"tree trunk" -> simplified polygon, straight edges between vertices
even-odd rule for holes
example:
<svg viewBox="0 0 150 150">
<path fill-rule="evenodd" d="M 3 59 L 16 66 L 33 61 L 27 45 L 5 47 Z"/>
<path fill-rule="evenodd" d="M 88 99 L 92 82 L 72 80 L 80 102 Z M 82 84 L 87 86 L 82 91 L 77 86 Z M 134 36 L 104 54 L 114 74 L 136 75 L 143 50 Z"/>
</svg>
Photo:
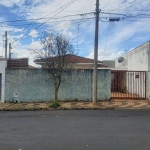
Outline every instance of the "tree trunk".
<svg viewBox="0 0 150 150">
<path fill-rule="evenodd" d="M 54 94 L 54 102 L 57 102 L 58 100 L 58 92 L 60 85 L 61 81 L 61 77 L 58 81 L 56 79 L 54 82 L 55 91 Z"/>
<path fill-rule="evenodd" d="M 54 100 L 56 103 L 58 100 L 58 89 L 59 88 L 55 87 Z"/>
</svg>

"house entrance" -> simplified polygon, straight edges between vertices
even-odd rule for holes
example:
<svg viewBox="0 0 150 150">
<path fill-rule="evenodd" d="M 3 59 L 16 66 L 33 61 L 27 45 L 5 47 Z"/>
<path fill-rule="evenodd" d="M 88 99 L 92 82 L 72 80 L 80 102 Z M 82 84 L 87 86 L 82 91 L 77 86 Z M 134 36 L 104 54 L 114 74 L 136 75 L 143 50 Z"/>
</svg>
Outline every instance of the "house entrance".
<svg viewBox="0 0 150 150">
<path fill-rule="evenodd" d="M 146 72 L 144 71 L 120 71 L 116 70 L 118 71 L 111 71 L 111 98 L 120 99 L 146 99 Z"/>
</svg>

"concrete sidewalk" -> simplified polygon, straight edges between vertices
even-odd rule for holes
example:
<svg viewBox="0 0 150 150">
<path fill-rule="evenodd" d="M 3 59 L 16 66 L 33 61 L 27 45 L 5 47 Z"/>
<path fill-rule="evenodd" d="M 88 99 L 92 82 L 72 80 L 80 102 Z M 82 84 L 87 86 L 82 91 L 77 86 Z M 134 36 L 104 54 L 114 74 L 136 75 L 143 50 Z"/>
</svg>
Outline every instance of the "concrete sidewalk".
<svg viewBox="0 0 150 150">
<path fill-rule="evenodd" d="M 34 110 L 63 110 L 80 109 L 84 110 L 89 109 L 100 109 L 98 110 L 105 109 L 150 109 L 150 101 L 146 100 L 113 100 L 109 101 L 97 102 L 97 105 L 95 106 L 93 106 L 92 102 L 59 102 L 60 106 L 59 108 L 49 108 L 49 102 L 37 103 L 0 103 L 0 110 L 3 111 L 17 111 Z"/>
</svg>

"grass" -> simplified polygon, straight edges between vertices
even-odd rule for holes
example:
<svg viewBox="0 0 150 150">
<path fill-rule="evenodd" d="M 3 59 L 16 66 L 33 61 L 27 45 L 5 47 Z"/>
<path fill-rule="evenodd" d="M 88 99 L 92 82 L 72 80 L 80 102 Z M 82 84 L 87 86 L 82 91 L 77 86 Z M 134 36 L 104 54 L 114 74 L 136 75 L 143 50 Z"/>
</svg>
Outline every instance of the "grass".
<svg viewBox="0 0 150 150">
<path fill-rule="evenodd" d="M 51 108 L 57 108 L 61 105 L 57 102 L 51 102 L 49 106 Z"/>
</svg>

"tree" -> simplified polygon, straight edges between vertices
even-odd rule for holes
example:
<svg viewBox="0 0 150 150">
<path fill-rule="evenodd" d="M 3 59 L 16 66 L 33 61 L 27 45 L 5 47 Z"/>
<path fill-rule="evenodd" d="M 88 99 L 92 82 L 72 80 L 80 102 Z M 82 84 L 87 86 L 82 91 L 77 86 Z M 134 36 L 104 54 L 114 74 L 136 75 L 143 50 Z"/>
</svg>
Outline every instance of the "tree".
<svg viewBox="0 0 150 150">
<path fill-rule="evenodd" d="M 40 42 L 42 46 L 42 48 L 40 49 L 36 49 L 32 50 L 32 51 L 35 56 L 35 61 L 33 62 L 44 62 L 42 66 L 42 68 L 46 69 L 47 70 L 49 75 L 49 79 L 47 80 L 51 79 L 53 80 L 54 88 L 54 101 L 57 102 L 58 100 L 58 92 L 60 85 L 62 81 L 62 76 L 64 72 L 66 72 L 71 71 L 72 67 L 75 62 L 74 52 L 75 52 L 72 45 L 70 43 L 70 39 L 65 37 L 61 34 L 57 34 L 53 33 L 45 32 L 41 38 L 40 37 Z"/>
</svg>

